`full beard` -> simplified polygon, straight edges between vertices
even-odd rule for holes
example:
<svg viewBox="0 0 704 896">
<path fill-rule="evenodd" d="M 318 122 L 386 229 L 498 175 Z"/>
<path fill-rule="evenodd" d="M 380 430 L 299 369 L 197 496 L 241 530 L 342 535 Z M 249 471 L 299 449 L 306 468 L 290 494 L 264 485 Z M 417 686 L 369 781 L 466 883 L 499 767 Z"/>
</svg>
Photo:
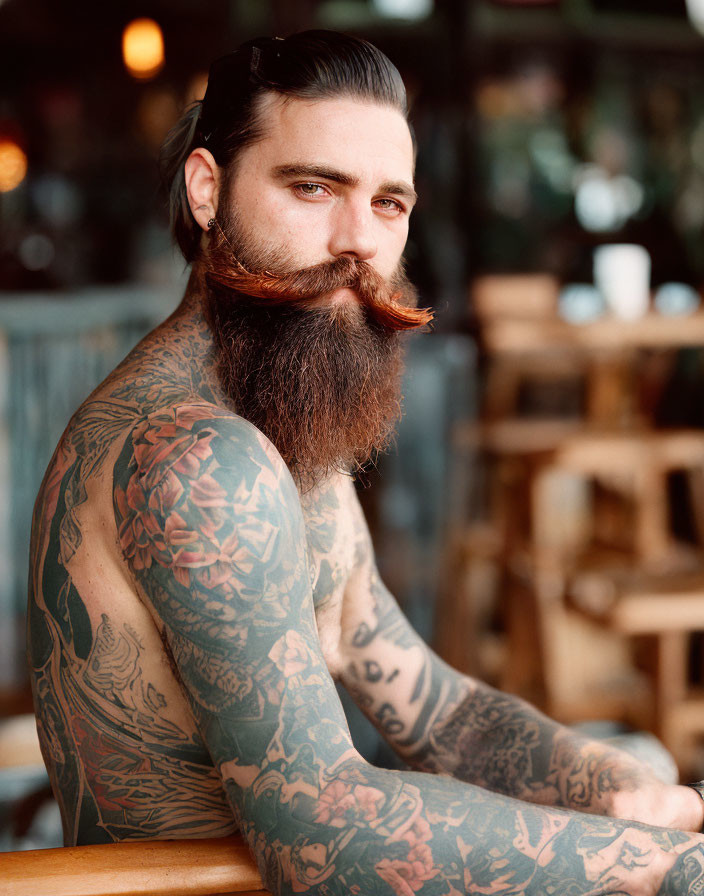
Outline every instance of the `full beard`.
<svg viewBox="0 0 704 896">
<path fill-rule="evenodd" d="M 285 261 L 248 244 L 237 221 L 228 221 L 213 237 L 205 272 L 207 287 L 205 309 L 215 344 L 219 383 L 237 412 L 270 438 L 300 486 L 308 488 L 334 470 L 355 470 L 388 445 L 401 412 L 400 389 L 403 348 L 399 331 L 426 324 L 430 313 L 414 308 L 415 292 L 400 268 L 389 285 L 368 265 L 346 257 L 305 269 L 285 272 Z M 327 304 L 319 298 L 344 286 L 352 289 L 361 301 Z"/>
</svg>

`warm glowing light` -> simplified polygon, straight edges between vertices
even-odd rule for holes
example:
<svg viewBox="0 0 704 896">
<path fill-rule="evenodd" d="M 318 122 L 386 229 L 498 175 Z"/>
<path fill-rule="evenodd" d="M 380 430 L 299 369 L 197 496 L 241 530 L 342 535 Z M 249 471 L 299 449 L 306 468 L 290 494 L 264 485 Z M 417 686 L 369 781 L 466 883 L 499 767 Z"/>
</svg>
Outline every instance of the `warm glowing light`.
<svg viewBox="0 0 704 896">
<path fill-rule="evenodd" d="M 158 73 L 164 64 L 164 46 L 163 35 L 160 27 L 153 19 L 141 18 L 133 21 L 127 25 L 123 33 L 122 46 L 124 64 L 132 76 L 138 79 L 149 79 Z"/>
<path fill-rule="evenodd" d="M 27 171 L 27 157 L 19 145 L 13 141 L 5 138 L 0 138 L 0 192 L 9 192 L 19 186 L 25 178 Z"/>
</svg>

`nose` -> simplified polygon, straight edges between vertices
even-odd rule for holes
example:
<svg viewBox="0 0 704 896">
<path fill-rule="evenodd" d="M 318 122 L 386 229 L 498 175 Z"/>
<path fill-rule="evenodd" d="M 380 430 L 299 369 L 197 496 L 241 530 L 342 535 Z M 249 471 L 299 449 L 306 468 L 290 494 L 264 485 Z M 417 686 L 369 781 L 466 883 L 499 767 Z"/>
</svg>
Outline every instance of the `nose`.
<svg viewBox="0 0 704 896">
<path fill-rule="evenodd" d="M 352 256 L 361 261 L 369 261 L 377 254 L 377 243 L 374 231 L 374 224 L 373 211 L 370 207 L 348 201 L 342 204 L 335 215 L 329 244 L 330 254 L 334 257 L 345 255 Z"/>
</svg>

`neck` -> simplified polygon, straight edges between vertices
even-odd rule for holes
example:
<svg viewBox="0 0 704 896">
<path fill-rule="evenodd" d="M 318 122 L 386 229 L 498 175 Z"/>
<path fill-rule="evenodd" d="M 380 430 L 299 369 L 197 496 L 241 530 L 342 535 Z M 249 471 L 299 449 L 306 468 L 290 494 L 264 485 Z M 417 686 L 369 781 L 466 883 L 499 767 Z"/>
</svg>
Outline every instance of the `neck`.
<svg viewBox="0 0 704 896">
<path fill-rule="evenodd" d="M 194 262 L 184 295 L 179 305 L 163 326 L 166 333 L 170 333 L 169 341 L 178 358 L 177 363 L 189 377 L 197 392 L 207 399 L 227 407 L 231 404 L 221 387 L 216 370 L 214 341 L 203 310 L 206 296 L 206 288 L 202 263 Z"/>
<path fill-rule="evenodd" d="M 206 294 L 206 288 L 203 264 L 199 261 L 194 261 L 184 295 L 174 315 L 180 317 L 192 317 L 196 321 L 205 321 L 203 310 Z"/>
</svg>

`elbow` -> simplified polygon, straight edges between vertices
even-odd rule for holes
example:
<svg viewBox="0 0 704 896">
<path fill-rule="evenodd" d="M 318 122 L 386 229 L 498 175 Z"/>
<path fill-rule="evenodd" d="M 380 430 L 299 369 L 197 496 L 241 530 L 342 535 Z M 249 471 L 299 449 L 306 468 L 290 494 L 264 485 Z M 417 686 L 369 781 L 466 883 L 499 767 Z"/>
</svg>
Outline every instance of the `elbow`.
<svg viewBox="0 0 704 896">
<path fill-rule="evenodd" d="M 309 779 L 309 766 L 298 779 L 290 776 L 263 800 L 259 794 L 256 816 L 243 823 L 242 829 L 252 851 L 265 886 L 274 896 L 292 892 L 316 892 L 325 883 L 329 893 L 348 894 L 352 857 L 362 839 L 365 843 L 365 850 L 383 847 L 384 837 L 375 824 L 388 808 L 390 789 L 399 787 L 392 772 L 374 768 L 354 750 L 331 771 L 322 775 L 320 782 L 313 785 Z M 278 773 L 271 772 L 271 784 Z"/>
</svg>

